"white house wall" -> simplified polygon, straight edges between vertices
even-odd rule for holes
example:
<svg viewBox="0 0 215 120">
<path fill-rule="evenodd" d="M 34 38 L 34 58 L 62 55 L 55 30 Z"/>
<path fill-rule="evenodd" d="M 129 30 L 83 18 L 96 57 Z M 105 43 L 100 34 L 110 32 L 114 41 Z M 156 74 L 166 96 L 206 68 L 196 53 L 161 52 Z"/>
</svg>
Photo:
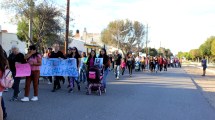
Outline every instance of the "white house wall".
<svg viewBox="0 0 215 120">
<path fill-rule="evenodd" d="M 13 46 L 17 46 L 19 49 L 21 53 L 25 53 L 26 46 L 25 42 L 23 42 L 18 39 L 16 34 L 14 33 L 0 33 L 1 35 L 2 44 L 1 42 L 3 48 L 7 53 L 7 55 L 9 55 L 11 47 Z"/>
</svg>

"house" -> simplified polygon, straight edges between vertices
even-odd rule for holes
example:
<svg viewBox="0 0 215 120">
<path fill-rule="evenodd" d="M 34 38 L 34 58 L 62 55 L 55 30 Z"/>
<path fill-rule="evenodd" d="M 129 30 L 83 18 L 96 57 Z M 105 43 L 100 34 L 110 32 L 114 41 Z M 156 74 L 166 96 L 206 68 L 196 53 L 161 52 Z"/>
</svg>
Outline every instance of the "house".
<svg viewBox="0 0 215 120">
<path fill-rule="evenodd" d="M 12 46 L 17 46 L 19 49 L 21 53 L 26 53 L 26 46 L 25 42 L 20 41 L 15 33 L 8 33 L 7 30 L 2 30 L 1 27 L 0 25 L 0 43 L 5 51 L 6 51 L 7 55 L 8 55 L 12 52 L 10 51 Z"/>
</svg>

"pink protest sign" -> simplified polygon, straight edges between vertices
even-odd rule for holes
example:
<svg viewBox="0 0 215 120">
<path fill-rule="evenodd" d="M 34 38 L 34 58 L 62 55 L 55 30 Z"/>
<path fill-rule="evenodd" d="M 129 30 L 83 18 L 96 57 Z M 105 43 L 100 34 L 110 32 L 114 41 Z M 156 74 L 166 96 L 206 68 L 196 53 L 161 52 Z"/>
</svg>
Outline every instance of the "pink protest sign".
<svg viewBox="0 0 215 120">
<path fill-rule="evenodd" d="M 18 64 L 14 65 L 16 66 L 16 77 L 21 77 L 30 76 L 31 72 L 31 68 L 29 64 L 27 63 L 25 64 Z"/>
</svg>

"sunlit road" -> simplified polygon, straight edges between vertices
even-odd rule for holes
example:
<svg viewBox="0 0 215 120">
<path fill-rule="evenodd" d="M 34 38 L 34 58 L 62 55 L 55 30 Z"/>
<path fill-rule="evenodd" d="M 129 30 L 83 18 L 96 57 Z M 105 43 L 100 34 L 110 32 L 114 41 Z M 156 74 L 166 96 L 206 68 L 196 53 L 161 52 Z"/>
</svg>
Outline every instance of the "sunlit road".
<svg viewBox="0 0 215 120">
<path fill-rule="evenodd" d="M 75 91 L 72 93 L 67 93 L 66 84 L 60 90 L 55 93 L 50 92 L 52 87 L 45 82 L 40 81 L 39 102 L 31 102 L 23 103 L 18 101 L 14 102 L 10 102 L 9 99 L 12 94 L 12 89 L 8 93 L 4 93 L 4 96 L 6 103 L 8 115 L 8 120 L 215 120 L 215 109 L 210 106 L 210 105 L 200 92 L 186 73 L 181 69 L 170 69 L 166 72 L 162 72 L 157 74 L 148 72 L 134 72 L 133 76 L 130 79 L 127 74 L 119 79 L 121 80 L 115 80 L 112 73 L 110 73 L 108 78 L 109 82 L 107 90 L 107 93 L 100 96 L 94 95 L 85 95 L 85 91 L 83 87 L 81 92 Z M 23 83 L 20 87 L 23 88 Z M 23 96 L 23 90 L 21 96 Z"/>
</svg>

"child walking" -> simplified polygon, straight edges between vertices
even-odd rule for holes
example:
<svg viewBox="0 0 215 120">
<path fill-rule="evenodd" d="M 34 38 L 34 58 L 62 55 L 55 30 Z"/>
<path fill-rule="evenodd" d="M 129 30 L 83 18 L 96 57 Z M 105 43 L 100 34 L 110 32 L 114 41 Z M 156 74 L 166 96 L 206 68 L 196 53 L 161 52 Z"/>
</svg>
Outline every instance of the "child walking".
<svg viewBox="0 0 215 120">
<path fill-rule="evenodd" d="M 124 60 L 123 58 L 120 66 L 122 71 L 122 75 L 124 75 L 125 67 L 126 69 L 126 59 L 124 57 Z"/>
</svg>

